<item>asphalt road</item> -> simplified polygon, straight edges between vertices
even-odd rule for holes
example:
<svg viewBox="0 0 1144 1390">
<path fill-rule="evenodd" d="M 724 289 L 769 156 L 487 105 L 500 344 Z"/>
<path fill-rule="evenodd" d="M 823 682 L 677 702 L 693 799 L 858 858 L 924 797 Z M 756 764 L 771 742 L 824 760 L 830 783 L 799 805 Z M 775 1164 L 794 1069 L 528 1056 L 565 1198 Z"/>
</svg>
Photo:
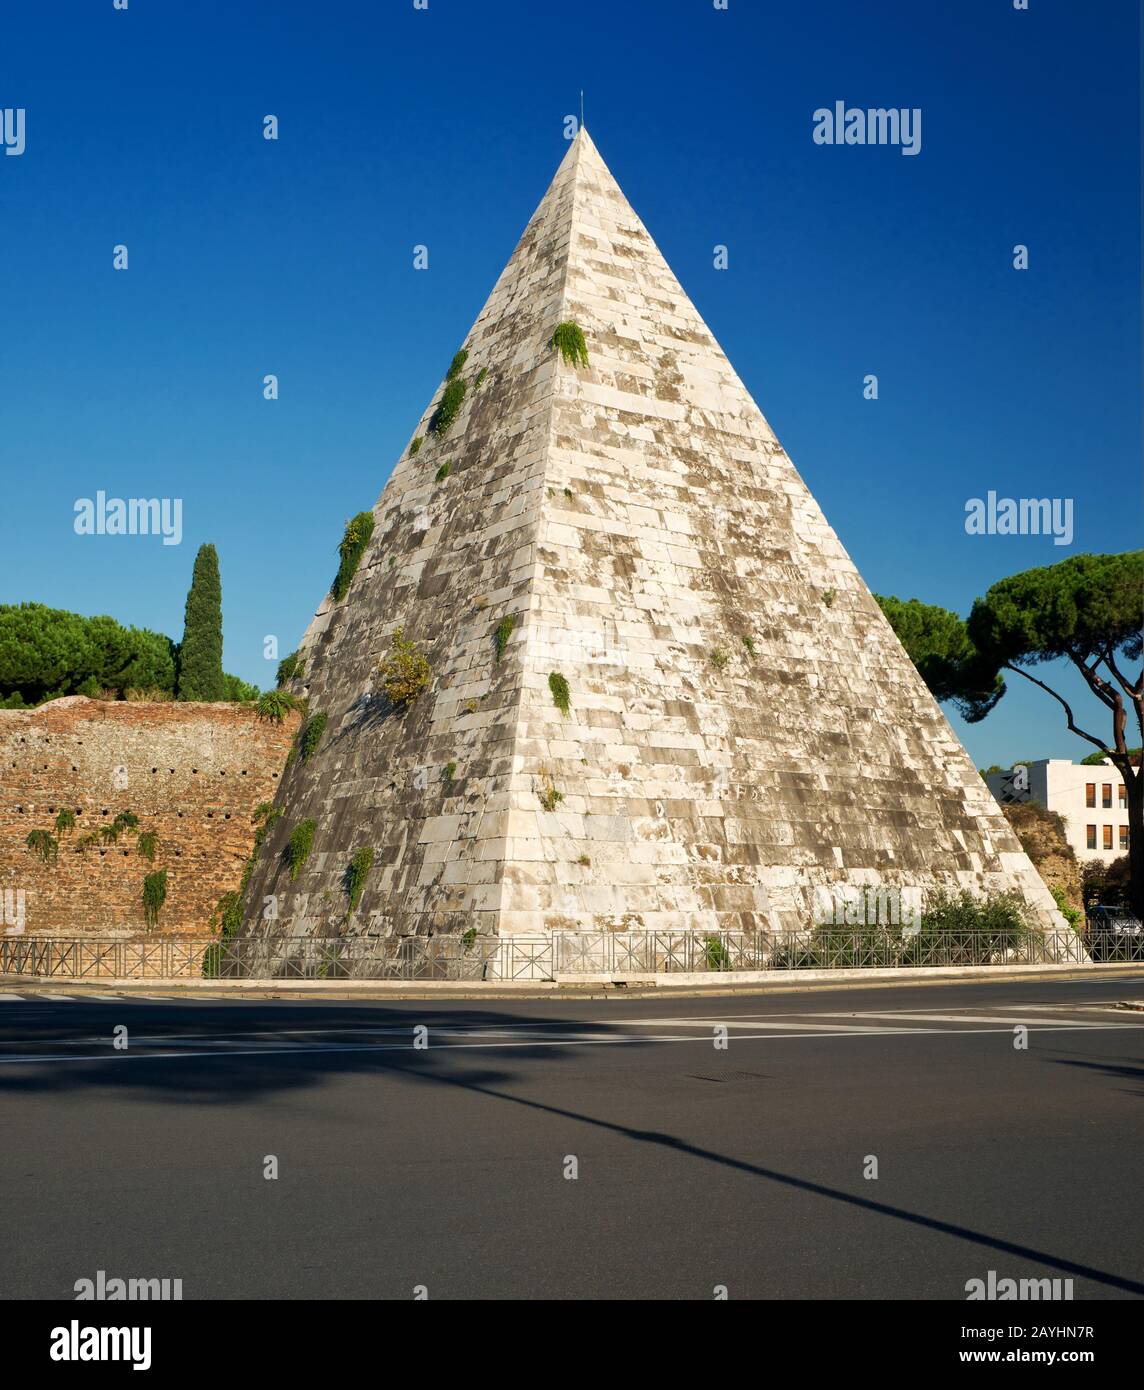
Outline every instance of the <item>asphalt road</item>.
<svg viewBox="0 0 1144 1390">
<path fill-rule="evenodd" d="M 184 1298 L 412 1298 L 418 1285 L 435 1298 L 703 1298 L 723 1284 L 732 1298 L 963 1299 L 969 1278 L 1073 1278 L 1076 1300 L 1144 1295 L 1144 1202 L 1139 1161 L 1144 1130 L 1144 1014 L 1116 1009 L 1116 1000 L 1144 1000 L 1144 975 L 1113 980 L 876 987 L 722 999 L 359 1003 L 45 999 L 0 994 L 0 1132 L 4 1197 L 0 1239 L 0 1298 L 72 1298 L 78 1278 L 182 1278 Z M 126 1051 L 111 1045 L 118 1025 L 128 1028 Z M 1028 1026 L 1028 1049 L 1014 1047 L 1017 1026 Z M 414 1029 L 424 1026 L 429 1046 L 413 1047 Z M 267 1155 L 277 1158 L 278 1177 L 265 1178 Z M 726 1050 L 715 1047 L 718 1025 L 727 1026 Z"/>
</svg>

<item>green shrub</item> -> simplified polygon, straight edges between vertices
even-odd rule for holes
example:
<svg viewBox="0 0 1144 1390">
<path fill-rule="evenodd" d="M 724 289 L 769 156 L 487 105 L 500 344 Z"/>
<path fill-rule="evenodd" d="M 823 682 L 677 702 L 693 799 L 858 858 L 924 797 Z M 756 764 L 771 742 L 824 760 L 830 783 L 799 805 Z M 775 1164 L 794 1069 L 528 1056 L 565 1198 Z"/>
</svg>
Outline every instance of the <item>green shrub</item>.
<svg viewBox="0 0 1144 1390">
<path fill-rule="evenodd" d="M 565 363 L 574 367 L 578 365 L 588 366 L 588 352 L 583 331 L 575 321 L 565 321 L 557 326 L 553 333 L 550 346 L 559 350 Z"/>
<path fill-rule="evenodd" d="M 457 767 L 456 761 L 450 761 L 444 767 L 442 773 L 443 779 L 447 784 L 451 784 L 454 779 Z"/>
<path fill-rule="evenodd" d="M 262 693 L 256 705 L 257 717 L 261 720 L 279 723 L 283 721 L 287 713 L 302 708 L 302 702 L 299 698 L 281 689 L 276 689 Z"/>
<path fill-rule="evenodd" d="M 829 589 L 823 592 L 822 598 L 824 603 L 827 607 L 832 607 L 835 597 L 835 589 Z"/>
<path fill-rule="evenodd" d="M 515 616 L 510 614 L 502 618 L 495 631 L 496 662 L 500 662 L 515 625 Z"/>
<path fill-rule="evenodd" d="M 75 815 L 73 811 L 67 808 L 61 808 L 56 817 L 55 826 L 57 833 L 61 835 L 67 832 L 74 830 L 76 823 Z"/>
<path fill-rule="evenodd" d="M 76 842 L 76 848 L 84 855 L 88 849 L 99 845 L 101 841 L 101 836 L 99 830 L 94 830 L 80 837 Z"/>
<path fill-rule="evenodd" d="M 58 842 L 47 829 L 35 829 L 28 834 L 25 841 L 26 845 L 46 863 L 53 862 L 58 856 Z"/>
<path fill-rule="evenodd" d="M 411 441 L 409 449 L 409 456 L 414 457 L 418 454 L 421 448 L 423 441 L 422 437 L 418 436 Z"/>
<path fill-rule="evenodd" d="M 729 659 L 729 653 L 720 648 L 715 648 L 709 654 L 709 659 L 716 668 L 722 670 L 728 663 Z"/>
<path fill-rule="evenodd" d="M 397 628 L 393 635 L 390 653 L 379 664 L 378 671 L 382 687 L 392 705 L 406 708 L 419 696 L 428 685 L 431 677 L 431 667 L 429 661 L 414 643 L 405 639 L 402 628 Z"/>
<path fill-rule="evenodd" d="M 328 721 L 328 715 L 324 712 L 316 712 L 307 722 L 302 732 L 299 743 L 300 755 L 302 762 L 306 762 L 318 747 Z"/>
<path fill-rule="evenodd" d="M 373 863 L 374 851 L 372 847 L 363 847 L 356 851 L 346 871 L 345 885 L 349 900 L 349 915 L 353 914 L 357 907 L 364 889 L 366 879 Z"/>
<path fill-rule="evenodd" d="M 460 409 L 465 397 L 467 386 L 463 377 L 456 377 L 448 382 L 441 399 L 431 419 L 429 428 L 436 437 L 442 438 L 448 433 Z"/>
<path fill-rule="evenodd" d="M 474 390 L 479 390 L 487 377 L 488 373 L 487 368 L 482 367 L 478 373 L 474 381 Z"/>
<path fill-rule="evenodd" d="M 746 635 L 742 637 L 741 641 L 743 646 L 750 655 L 754 655 L 755 651 L 755 641 L 753 636 Z"/>
<path fill-rule="evenodd" d="M 439 467 L 435 476 L 435 481 L 438 482 L 444 481 L 449 475 L 451 470 L 451 461 L 447 461 Z"/>
<path fill-rule="evenodd" d="M 340 564 L 330 592 L 337 602 L 345 597 L 374 529 L 375 521 L 372 511 L 362 511 L 347 523 L 343 537 L 338 549 Z"/>
<path fill-rule="evenodd" d="M 1067 901 L 1064 889 L 1059 885 L 1055 885 L 1050 888 L 1051 894 L 1059 910 L 1069 925 L 1076 931 L 1081 931 L 1083 924 L 1083 913 L 1078 909 L 1070 905 Z"/>
<path fill-rule="evenodd" d="M 566 678 L 560 672 L 551 672 L 548 678 L 548 683 L 554 704 L 563 715 L 568 716 L 570 709 L 570 689 Z"/>
<path fill-rule="evenodd" d="M 101 827 L 98 832 L 104 843 L 109 845 L 117 842 L 120 834 L 126 831 L 135 831 L 138 827 L 138 818 L 128 811 L 118 813 L 111 823 Z"/>
<path fill-rule="evenodd" d="M 145 921 L 150 928 L 158 924 L 159 916 L 167 895 L 167 869 L 160 869 L 149 874 L 144 878 L 142 895 Z"/>
<path fill-rule="evenodd" d="M 304 671 L 304 664 L 299 659 L 299 651 L 294 651 L 281 661 L 277 668 L 276 683 L 280 688 L 293 678 L 302 678 Z"/>
<path fill-rule="evenodd" d="M 311 851 L 317 823 L 311 818 L 299 823 L 292 832 L 287 849 L 287 859 L 289 866 L 291 881 L 295 880 L 300 872 Z"/>
<path fill-rule="evenodd" d="M 461 934 L 461 941 L 465 952 L 469 951 L 476 942 L 478 933 L 476 927 L 471 927 Z"/>
<path fill-rule="evenodd" d="M 204 953 L 202 971 L 204 978 L 219 978 L 226 947 L 237 934 L 241 926 L 242 914 L 242 892 L 231 891 L 221 897 L 210 919 L 210 930 L 219 934 L 219 940 L 210 944 Z"/>
<path fill-rule="evenodd" d="M 160 837 L 156 831 L 151 830 L 140 833 L 137 843 L 137 848 L 140 855 L 150 862 L 154 862 L 160 843 Z"/>
<path fill-rule="evenodd" d="M 704 938 L 704 944 L 707 970 L 719 971 L 730 970 L 732 963 L 731 957 L 722 939 L 717 936 L 709 935 Z"/>
<path fill-rule="evenodd" d="M 557 789 L 549 779 L 537 794 L 545 811 L 553 812 L 564 799 L 564 794 Z"/>
<path fill-rule="evenodd" d="M 464 367 L 469 355 L 468 350 L 463 348 L 455 354 L 446 375 L 446 380 L 451 382 L 459 377 Z"/>
</svg>

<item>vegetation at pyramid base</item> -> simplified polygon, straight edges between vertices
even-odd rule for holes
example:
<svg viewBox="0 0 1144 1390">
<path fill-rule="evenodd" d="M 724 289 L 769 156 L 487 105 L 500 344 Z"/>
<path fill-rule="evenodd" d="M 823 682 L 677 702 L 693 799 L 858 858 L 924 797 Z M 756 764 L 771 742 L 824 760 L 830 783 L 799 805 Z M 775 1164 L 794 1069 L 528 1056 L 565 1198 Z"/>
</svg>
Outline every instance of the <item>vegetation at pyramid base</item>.
<svg viewBox="0 0 1144 1390">
<path fill-rule="evenodd" d="M 34 829 L 26 836 L 25 845 L 46 863 L 53 862 L 58 856 L 58 841 L 52 835 L 50 831 L 43 829 Z"/>
<path fill-rule="evenodd" d="M 372 847 L 363 847 L 356 851 L 346 871 L 345 885 L 349 900 L 349 915 L 353 914 L 357 907 L 364 889 L 365 883 L 373 863 L 374 851 Z"/>
<path fill-rule="evenodd" d="M 566 365 L 587 367 L 589 360 L 585 336 L 580 326 L 572 320 L 563 322 L 556 327 L 552 335 L 550 346 L 559 350 Z"/>
<path fill-rule="evenodd" d="M 149 874 L 144 878 L 142 895 L 145 921 L 150 928 L 158 924 L 160 913 L 166 899 L 168 874 L 166 869 L 160 869 Z"/>
<path fill-rule="evenodd" d="M 302 762 L 306 762 L 316 750 L 320 742 L 328 721 L 328 714 L 324 712 L 316 712 L 307 722 L 302 731 L 299 742 L 299 749 Z"/>
<path fill-rule="evenodd" d="M 191 585 L 186 601 L 184 631 L 178 654 L 177 697 L 184 701 L 223 701 L 226 697 L 226 685 L 222 662 L 223 643 L 221 585 L 217 552 L 212 544 L 203 544 L 195 558 Z"/>
<path fill-rule="evenodd" d="M 443 438 L 448 432 L 454 422 L 466 395 L 467 385 L 463 377 L 456 377 L 448 382 L 441 399 L 431 419 L 429 428 L 436 437 Z"/>
<path fill-rule="evenodd" d="M 347 523 L 342 540 L 339 546 L 340 565 L 331 589 L 331 593 L 335 601 L 341 601 L 348 591 L 374 529 L 375 519 L 372 511 L 362 511 Z"/>
<path fill-rule="evenodd" d="M 402 627 L 393 633 L 390 652 L 380 661 L 377 669 L 382 689 L 392 705 L 402 707 L 410 706 L 429 684 L 432 672 L 430 662 L 414 643 L 405 639 Z"/>
<path fill-rule="evenodd" d="M 463 348 L 455 354 L 446 375 L 446 380 L 451 382 L 459 377 L 467 361 L 469 355 L 468 350 Z"/>
<path fill-rule="evenodd" d="M 276 683 L 278 687 L 282 687 L 289 681 L 293 679 L 302 679 L 304 675 L 304 662 L 299 659 L 299 654 L 297 649 L 279 662 L 276 674 Z"/>
<path fill-rule="evenodd" d="M 551 672 L 548 678 L 548 683 L 553 702 L 562 715 L 567 716 L 570 711 L 570 689 L 566 678 L 560 672 Z"/>
<path fill-rule="evenodd" d="M 220 978 L 226 948 L 237 935 L 241 927 L 242 915 L 242 894 L 238 891 L 231 891 L 221 897 L 209 922 L 209 929 L 220 938 L 208 946 L 203 954 L 202 974 L 204 978 Z"/>
<path fill-rule="evenodd" d="M 311 818 L 299 823 L 292 832 L 288 844 L 286 854 L 291 880 L 296 879 L 311 852 L 317 823 Z"/>
<path fill-rule="evenodd" d="M 515 616 L 510 614 L 502 618 L 495 631 L 494 637 L 497 663 L 501 660 L 515 626 Z"/>
<path fill-rule="evenodd" d="M 1070 731 L 1107 756 L 1120 773 L 1126 787 L 1130 870 L 1129 902 L 1134 914 L 1144 919 L 1144 769 L 1130 757 L 1126 735 L 1130 715 L 1134 725 L 1144 724 L 1144 683 L 1138 666 L 1144 647 L 1144 550 L 1114 554 L 1073 556 L 1054 565 L 1027 570 L 996 583 L 974 603 L 968 619 L 919 601 L 878 596 L 878 603 L 932 693 L 940 700 L 951 700 L 970 724 L 983 720 L 1006 694 L 1006 675 L 1016 675 L 1056 700 Z M 1066 662 L 1083 679 L 1099 703 L 1105 737 L 1089 727 L 1089 715 L 1054 688 L 1048 663 Z"/>
<path fill-rule="evenodd" d="M 1027 908 L 1017 896 L 1008 893 L 977 896 L 967 891 L 956 893 L 941 890 L 928 894 L 919 919 L 912 922 L 819 926 L 809 939 L 777 946 L 769 962 L 771 968 L 849 968 L 882 964 L 889 966 L 922 966 L 936 963 L 966 965 L 998 964 L 1020 951 L 1036 930 L 1029 923 Z"/>
<path fill-rule="evenodd" d="M 302 709 L 305 703 L 302 699 L 281 688 L 264 692 L 257 701 L 256 710 L 259 719 L 268 722 L 281 723 L 289 712 Z"/>
</svg>

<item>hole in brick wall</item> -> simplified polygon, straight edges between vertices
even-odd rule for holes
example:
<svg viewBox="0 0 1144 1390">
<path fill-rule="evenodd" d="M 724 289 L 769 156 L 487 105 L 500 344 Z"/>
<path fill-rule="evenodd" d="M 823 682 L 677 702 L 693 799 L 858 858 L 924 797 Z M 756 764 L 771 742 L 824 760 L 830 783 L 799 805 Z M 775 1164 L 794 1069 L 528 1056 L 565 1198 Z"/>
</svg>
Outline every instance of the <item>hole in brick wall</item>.
<svg viewBox="0 0 1144 1390">
<path fill-rule="evenodd" d="M 181 850 L 175 850 L 175 857 L 181 857 Z"/>
<path fill-rule="evenodd" d="M 152 774 L 156 774 L 158 770 L 156 766 L 151 769 Z"/>
<path fill-rule="evenodd" d="M 243 769 L 240 774 L 240 775 L 245 776 L 247 775 L 247 770 Z"/>
<path fill-rule="evenodd" d="M 107 816 L 109 814 L 109 810 L 106 808 L 104 808 L 101 813 L 103 816 Z"/>
<path fill-rule="evenodd" d="M 224 819 L 227 820 L 231 819 L 230 813 L 225 813 L 224 815 Z"/>
<path fill-rule="evenodd" d="M 18 813 L 23 814 L 25 809 L 21 806 L 17 806 L 16 810 Z"/>
<path fill-rule="evenodd" d="M 177 812 L 178 819 L 179 818 L 183 818 L 183 812 Z"/>
<path fill-rule="evenodd" d="M 197 774 L 198 770 L 197 768 L 192 768 L 192 774 Z"/>
<path fill-rule="evenodd" d="M 277 772 L 272 773 L 272 779 L 277 779 L 279 775 Z"/>
<path fill-rule="evenodd" d="M 78 767 L 74 765 L 72 765 L 71 770 L 72 772 L 76 772 L 78 771 Z"/>
<path fill-rule="evenodd" d="M 207 818 L 213 818 L 214 814 L 213 812 L 208 812 L 207 814 Z"/>
<path fill-rule="evenodd" d="M 126 849 L 121 852 L 123 856 L 123 857 L 127 857 L 128 853 Z"/>
</svg>

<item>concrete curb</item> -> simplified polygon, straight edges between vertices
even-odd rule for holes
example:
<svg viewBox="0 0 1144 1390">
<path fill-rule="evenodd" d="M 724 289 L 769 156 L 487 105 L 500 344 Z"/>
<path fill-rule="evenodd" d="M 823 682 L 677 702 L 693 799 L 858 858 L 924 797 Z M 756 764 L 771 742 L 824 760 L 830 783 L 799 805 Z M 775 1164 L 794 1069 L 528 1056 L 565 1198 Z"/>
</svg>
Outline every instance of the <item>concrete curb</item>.
<svg viewBox="0 0 1144 1390">
<path fill-rule="evenodd" d="M 101 978 L 97 981 L 59 977 L 0 976 L 0 987 L 28 994 L 126 994 L 226 998 L 403 1000 L 408 999 L 611 999 L 641 997 L 713 997 L 738 994 L 774 994 L 826 988 L 851 989 L 871 985 L 929 985 L 961 981 L 1014 980 L 1028 981 L 1097 978 L 1144 978 L 1144 963 L 1112 963 L 1082 966 L 1074 963 L 1058 965 L 819 970 L 769 972 L 699 973 L 681 972 L 668 975 L 580 975 L 545 981 L 500 982 L 438 981 L 241 980 Z"/>
</svg>

